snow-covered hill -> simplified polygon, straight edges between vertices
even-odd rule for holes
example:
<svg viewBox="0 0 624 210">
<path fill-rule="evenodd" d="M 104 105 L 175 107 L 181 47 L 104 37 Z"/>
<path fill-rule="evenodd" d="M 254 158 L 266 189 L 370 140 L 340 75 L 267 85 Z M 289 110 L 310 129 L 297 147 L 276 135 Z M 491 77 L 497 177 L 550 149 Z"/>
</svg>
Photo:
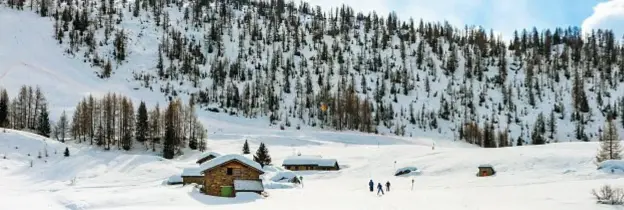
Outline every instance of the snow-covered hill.
<svg viewBox="0 0 624 210">
<path fill-rule="evenodd" d="M 274 165 L 280 165 L 282 161 L 296 150 L 305 155 L 320 155 L 337 159 L 342 167 L 341 171 L 307 172 L 294 172 L 303 177 L 304 187 L 286 188 L 268 184 L 267 191 L 270 196 L 266 198 L 246 195 L 233 199 L 212 197 L 200 194 L 191 186 L 171 186 L 162 184 L 170 176 L 178 174 L 186 167 L 193 166 L 198 154 L 192 152 L 173 160 L 165 160 L 155 155 L 112 151 L 106 152 L 96 148 L 72 144 L 64 144 L 39 136 L 13 130 L 0 131 L 0 156 L 6 155 L 7 159 L 0 159 L 0 195 L 4 199 L 0 204 L 1 209 L 25 208 L 30 209 L 221 209 L 410 209 L 418 208 L 435 209 L 561 209 L 610 209 L 610 207 L 597 205 L 589 191 L 606 183 L 621 187 L 622 175 L 598 171 L 592 161 L 597 143 L 564 143 L 541 146 L 487 149 L 487 155 L 483 154 L 486 149 L 462 146 L 463 143 L 435 147 L 417 145 L 427 143 L 415 141 L 416 145 L 358 145 L 326 143 L 293 147 L 285 145 L 269 146 Z M 214 151 L 224 154 L 240 152 L 241 140 L 212 139 L 208 143 Z M 368 191 L 367 183 L 371 178 L 376 182 L 392 182 L 391 191 L 380 197 Z M 422 172 L 419 176 L 393 177 L 395 169 L 407 166 L 418 167 Z M 498 172 L 495 177 L 475 177 L 479 164 L 492 164 Z M 32 155 L 44 150 L 49 150 L 49 157 L 38 158 Z M 61 152 L 67 147 L 72 155 L 65 158 Z M 275 173 L 270 169 L 265 180 L 270 180 Z M 255 150 L 258 145 L 251 142 L 251 149 Z M 412 191 L 411 182 L 413 177 L 415 185 Z"/>
<path fill-rule="evenodd" d="M 359 14 L 347 7 L 317 11 L 307 4 L 302 6 L 278 1 L 272 2 L 207 1 L 198 2 L 176 1 L 114 1 L 114 6 L 107 1 L 88 1 L 90 6 L 74 5 L 71 11 L 50 4 L 50 15 L 58 10 L 58 20 L 25 11 L 21 12 L 2 6 L 2 20 L 11 33 L 2 34 L 2 58 L 7 67 L 0 68 L 2 86 L 15 93 L 21 84 L 39 84 L 53 96 L 53 114 L 58 115 L 60 110 L 70 110 L 84 94 L 108 91 L 120 92 L 151 103 L 162 102 L 169 96 L 177 96 L 187 99 L 191 93 L 203 107 L 218 107 L 222 114 L 202 113 L 204 120 L 229 121 L 236 125 L 263 124 L 265 128 L 275 129 L 283 126 L 287 131 L 302 127 L 306 130 L 355 130 L 418 137 L 423 136 L 458 140 L 465 123 L 476 123 L 481 128 L 491 124 L 493 130 L 510 134 L 505 140 L 515 145 L 520 137 L 525 144 L 530 142 L 538 116 L 542 113 L 547 129 L 541 135 L 549 142 L 568 142 L 580 139 L 595 140 L 608 114 L 623 115 L 622 86 L 618 83 L 624 76 L 621 70 L 624 65 L 623 49 L 609 33 L 598 33 L 584 40 L 574 28 L 541 32 L 534 31 L 520 32 L 510 45 L 482 29 L 457 29 L 448 25 L 396 19 L 394 15 L 384 17 L 373 15 Z M 111 60 L 110 76 L 105 76 L 105 63 Z M 584 86 L 577 88 L 575 78 L 577 71 Z M 326 113 L 321 110 L 322 104 L 329 105 Z M 63 58 L 60 53 L 65 53 L 71 60 Z"/>
</svg>

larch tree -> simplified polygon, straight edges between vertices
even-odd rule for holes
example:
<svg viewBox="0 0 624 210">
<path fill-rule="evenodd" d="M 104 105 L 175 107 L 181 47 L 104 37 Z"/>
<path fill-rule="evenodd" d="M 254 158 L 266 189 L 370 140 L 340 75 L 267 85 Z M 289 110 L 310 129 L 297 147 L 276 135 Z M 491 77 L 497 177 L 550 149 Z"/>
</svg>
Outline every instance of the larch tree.
<svg viewBox="0 0 624 210">
<path fill-rule="evenodd" d="M 63 111 L 57 123 L 56 129 L 58 136 L 57 136 L 59 141 L 60 140 L 61 142 L 65 142 L 65 139 L 68 132 L 69 126 L 69 124 L 66 113 L 67 112 Z"/>
<path fill-rule="evenodd" d="M 618 160 L 622 159 L 622 148 L 620 144 L 620 141 L 617 128 L 614 123 L 612 119 L 609 119 L 606 124 L 602 135 L 600 139 L 600 149 L 596 157 L 596 163 L 600 163 L 606 160 Z"/>
</svg>

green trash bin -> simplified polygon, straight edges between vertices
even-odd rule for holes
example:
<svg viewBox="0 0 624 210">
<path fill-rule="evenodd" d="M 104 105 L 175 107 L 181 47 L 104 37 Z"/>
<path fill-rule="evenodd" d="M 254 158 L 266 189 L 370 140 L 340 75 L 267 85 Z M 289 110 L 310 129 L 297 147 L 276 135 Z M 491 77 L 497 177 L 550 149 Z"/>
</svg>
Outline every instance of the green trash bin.
<svg viewBox="0 0 624 210">
<path fill-rule="evenodd" d="M 233 190 L 234 190 L 233 186 L 222 186 L 221 189 L 221 196 L 224 197 L 233 197 Z"/>
</svg>

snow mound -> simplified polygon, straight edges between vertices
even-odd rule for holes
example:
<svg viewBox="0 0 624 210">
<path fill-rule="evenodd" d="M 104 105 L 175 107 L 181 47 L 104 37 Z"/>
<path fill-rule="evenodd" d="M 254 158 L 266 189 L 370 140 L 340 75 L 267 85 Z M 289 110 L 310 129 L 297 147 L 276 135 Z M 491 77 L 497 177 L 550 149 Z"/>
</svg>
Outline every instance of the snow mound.
<svg viewBox="0 0 624 210">
<path fill-rule="evenodd" d="M 298 175 L 291 171 L 283 171 L 281 172 L 277 172 L 271 179 L 271 181 L 276 182 L 291 182 L 293 179 L 294 178 Z"/>
<path fill-rule="evenodd" d="M 609 173 L 624 173 L 624 160 L 608 160 L 601 162 L 599 165 L 598 170 Z"/>
<path fill-rule="evenodd" d="M 421 173 L 421 171 L 416 167 L 404 167 L 396 170 L 395 175 L 396 176 L 403 176 L 416 175 L 420 175 Z"/>
</svg>

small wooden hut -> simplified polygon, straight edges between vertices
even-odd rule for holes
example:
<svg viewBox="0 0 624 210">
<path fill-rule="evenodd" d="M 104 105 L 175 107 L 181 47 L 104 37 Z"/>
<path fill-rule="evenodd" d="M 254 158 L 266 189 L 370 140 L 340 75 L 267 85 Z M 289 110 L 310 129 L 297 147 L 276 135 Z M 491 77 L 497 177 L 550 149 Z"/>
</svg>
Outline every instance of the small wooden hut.
<svg viewBox="0 0 624 210">
<path fill-rule="evenodd" d="M 204 177 L 199 169 L 200 168 L 184 168 L 182 174 L 181 173 L 182 180 L 182 184 L 184 185 L 194 183 L 201 185 L 203 185 L 204 181 Z"/>
<path fill-rule="evenodd" d="M 479 172 L 478 170 L 477 176 L 482 177 L 491 176 L 496 174 L 496 171 L 495 171 L 493 166 L 489 164 L 483 164 L 478 166 Z"/>
<path fill-rule="evenodd" d="M 264 172 L 261 165 L 254 161 L 241 155 L 230 154 L 230 155 L 219 156 L 201 165 L 200 170 L 203 177 L 203 192 L 209 195 L 224 197 L 235 197 L 237 192 L 254 192 L 260 194 L 265 191 L 260 177 Z"/>
<path fill-rule="evenodd" d="M 340 170 L 340 167 L 336 159 L 324 159 L 320 156 L 293 156 L 286 158 L 283 162 L 282 166 L 287 169 L 293 171 L 299 171 L 314 170 L 327 171 Z"/>
</svg>

